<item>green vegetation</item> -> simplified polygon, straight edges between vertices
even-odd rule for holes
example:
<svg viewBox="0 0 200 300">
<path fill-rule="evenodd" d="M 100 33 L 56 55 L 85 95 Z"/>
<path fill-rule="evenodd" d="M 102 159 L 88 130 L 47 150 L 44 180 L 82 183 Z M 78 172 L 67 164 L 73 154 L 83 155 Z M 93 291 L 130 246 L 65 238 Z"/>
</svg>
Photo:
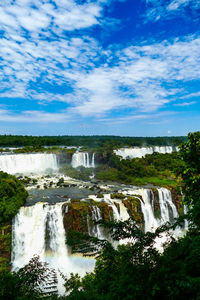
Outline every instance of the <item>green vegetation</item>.
<svg viewBox="0 0 200 300">
<path fill-rule="evenodd" d="M 6 222 L 10 222 L 13 217 L 15 216 L 19 209 L 25 202 L 27 195 L 28 195 L 23 186 L 23 185 L 16 177 L 3 172 L 0 172 L 0 224 L 5 224 Z"/>
<path fill-rule="evenodd" d="M 2 272 L 4 270 L 9 270 L 10 268 L 11 250 L 11 225 L 9 224 L 4 225 L 0 226 L 0 272 Z"/>
<path fill-rule="evenodd" d="M 180 172 L 184 183 L 183 187 L 183 191 L 185 196 L 184 202 L 190 207 L 189 220 L 196 226 L 200 227 L 200 132 L 197 132 L 188 134 L 188 141 L 180 147 L 180 152 L 182 159 L 184 163 Z"/>
<path fill-rule="evenodd" d="M 180 183 L 180 179 L 178 176 L 182 167 L 184 166 L 184 163 L 180 156 L 179 152 L 174 152 L 170 154 L 166 154 L 154 153 L 151 155 L 147 155 L 143 158 L 127 159 L 121 159 L 116 155 L 112 152 L 104 150 L 104 156 L 103 156 L 98 153 L 97 155 L 99 160 L 105 163 L 99 165 L 95 168 L 85 168 L 81 166 L 77 168 L 73 168 L 70 164 L 65 164 L 59 171 L 70 177 L 86 181 L 90 180 L 90 176 L 94 174 L 96 179 L 104 181 L 111 181 L 125 183 L 125 184 L 140 185 L 152 184 L 158 186 L 175 187 Z"/>
<path fill-rule="evenodd" d="M 11 222 L 13 217 L 15 216 L 19 209 L 25 202 L 27 195 L 27 193 L 24 188 L 21 182 L 15 177 L 4 172 L 0 172 L 0 271 L 9 268 L 10 259 L 11 251 Z"/>
<path fill-rule="evenodd" d="M 34 153 L 38 152 L 42 153 L 46 152 L 53 153 L 59 153 L 57 154 L 66 153 L 73 154 L 76 150 L 76 148 L 66 149 L 68 148 L 62 148 L 58 146 L 46 147 L 39 145 L 41 144 L 37 144 L 34 146 L 26 146 L 18 148 L 13 150 L 14 153 Z"/>
<path fill-rule="evenodd" d="M 56 146 L 60 145 L 71 146 L 80 146 L 92 148 L 100 148 L 98 147 L 109 148 L 127 146 L 151 146 L 156 145 L 164 146 L 168 145 L 177 146 L 182 143 L 186 141 L 186 137 L 182 136 L 178 137 L 131 137 L 109 136 L 44 136 L 40 137 L 34 136 L 28 136 L 6 135 L 0 135 L 0 147 L 7 147 L 5 146 L 11 147 L 32 146 L 36 147 L 47 146 Z"/>
<path fill-rule="evenodd" d="M 120 193 L 114 193 L 110 195 L 111 199 L 125 199 L 126 197 L 124 194 Z"/>
<path fill-rule="evenodd" d="M 100 166 L 95 169 L 95 174 L 97 179 L 101 180 L 105 180 L 116 181 L 128 184 L 139 185 L 144 185 L 149 183 L 160 186 L 176 186 L 178 180 L 177 176 L 184 164 L 178 152 L 174 152 L 170 154 L 166 154 L 154 153 L 151 155 L 147 155 L 143 158 L 125 159 L 120 159 L 116 154 L 111 154 L 106 164 Z"/>
<path fill-rule="evenodd" d="M 93 168 L 86 168 L 82 166 L 78 167 L 79 168 L 74 168 L 70 165 L 69 164 L 65 164 L 61 169 L 60 167 L 60 172 L 70 177 L 78 179 L 87 181 L 88 180 L 89 180 L 91 175 L 93 175 Z"/>
</svg>

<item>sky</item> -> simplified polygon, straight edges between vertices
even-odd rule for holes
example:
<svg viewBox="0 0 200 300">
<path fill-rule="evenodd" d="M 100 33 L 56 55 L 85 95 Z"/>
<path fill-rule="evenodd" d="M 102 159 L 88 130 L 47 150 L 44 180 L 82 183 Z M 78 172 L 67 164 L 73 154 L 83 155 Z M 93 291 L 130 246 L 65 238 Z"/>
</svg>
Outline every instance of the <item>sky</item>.
<svg viewBox="0 0 200 300">
<path fill-rule="evenodd" d="M 200 118 L 200 0 L 5 0 L 0 2 L 0 134 L 47 135 L 111 135 L 134 136 L 164 136 L 185 135 L 190 132 L 199 130 Z"/>
</svg>

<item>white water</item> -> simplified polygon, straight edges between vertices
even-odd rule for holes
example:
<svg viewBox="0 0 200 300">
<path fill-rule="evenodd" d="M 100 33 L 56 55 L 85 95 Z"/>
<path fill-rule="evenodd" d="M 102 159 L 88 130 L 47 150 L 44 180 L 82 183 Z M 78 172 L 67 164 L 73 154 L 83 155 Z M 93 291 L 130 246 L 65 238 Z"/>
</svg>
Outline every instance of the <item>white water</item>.
<svg viewBox="0 0 200 300">
<path fill-rule="evenodd" d="M 137 147 L 125 148 L 121 148 L 117 150 L 113 150 L 115 154 L 120 156 L 125 159 L 128 158 L 136 158 L 136 157 L 140 158 L 146 155 L 147 154 L 151 154 L 155 152 L 164 153 L 162 154 L 168 153 L 172 153 L 174 150 L 172 146 L 156 146 L 152 147 Z M 176 151 L 178 151 L 178 147 L 175 147 Z"/>
<path fill-rule="evenodd" d="M 170 191 L 164 188 L 159 188 L 158 191 L 159 197 L 159 201 L 161 213 L 161 223 L 171 222 L 176 218 L 178 218 L 178 213 L 175 205 L 172 200 L 171 193 Z M 171 215 L 170 217 L 170 213 L 171 211 Z"/>
<path fill-rule="evenodd" d="M 35 255 L 39 255 L 41 260 L 49 263 L 49 267 L 56 269 L 59 282 L 58 288 L 60 295 L 64 292 L 62 279 L 59 274 L 58 269 L 64 274 L 69 276 L 71 272 L 78 273 L 82 276 L 87 272 L 93 271 L 95 260 L 90 258 L 86 258 L 76 255 L 70 255 L 65 242 L 66 234 L 63 224 L 62 203 L 58 203 L 54 205 L 50 205 L 45 203 L 38 203 L 30 207 L 22 207 L 16 216 L 13 221 L 13 225 L 12 266 L 14 270 L 24 266 Z M 170 191 L 164 188 L 158 188 L 158 199 L 160 210 L 160 216 L 155 216 L 154 207 L 154 195 L 150 189 L 141 188 L 122 192 L 126 195 L 133 195 L 139 199 L 141 204 L 141 209 L 144 221 L 144 230 L 152 232 L 159 226 L 167 222 L 172 222 L 178 217 L 178 213 L 175 204 L 173 203 Z M 98 224 L 94 223 L 102 219 L 101 211 L 98 206 L 93 205 L 91 215 L 88 214 L 88 231 L 90 235 L 102 239 L 107 239 L 111 240 L 109 236 L 106 236 L 104 229 Z M 111 199 L 110 194 L 105 194 L 103 200 L 112 208 L 114 219 L 120 221 L 126 221 L 129 217 L 129 213 L 123 202 L 119 199 Z M 167 239 L 166 234 L 156 241 L 156 246 L 162 250 L 162 245 Z M 98 202 L 100 199 L 90 196 L 93 200 Z M 174 233 L 178 235 L 181 233 L 181 228 Z M 67 206 L 64 213 L 68 213 L 68 208 Z M 94 225 L 91 225 L 90 219 Z M 120 244 L 125 242 L 121 240 Z"/>
<path fill-rule="evenodd" d="M 75 168 L 79 167 L 80 166 L 84 166 L 86 168 L 94 168 L 95 166 L 95 155 L 93 152 L 91 159 L 89 153 L 85 152 L 77 152 L 73 154 L 72 159 L 72 167 Z"/>
<path fill-rule="evenodd" d="M 143 213 L 145 228 L 145 232 L 149 231 L 152 232 L 161 225 L 162 225 L 168 222 L 172 223 L 177 217 L 178 219 L 178 214 L 177 209 L 172 199 L 171 193 L 168 189 L 164 188 L 158 188 L 158 197 L 160 212 L 160 216 L 156 216 L 155 214 L 154 207 L 154 196 L 153 192 L 149 189 L 147 189 L 141 188 L 143 189 L 132 190 L 134 191 L 129 191 L 128 194 L 132 195 L 136 196 L 134 195 L 142 196 L 142 201 L 139 196 L 138 199 L 140 200 L 142 212 Z"/>
<path fill-rule="evenodd" d="M 15 174 L 19 173 L 24 174 L 31 174 L 29 173 L 39 174 L 44 173 L 49 170 L 57 171 L 58 170 L 58 166 L 57 159 L 55 154 L 37 153 L 33 154 L 18 154 L 4 155 L 0 155 L 0 170 L 11 174 Z"/>
<path fill-rule="evenodd" d="M 88 226 L 88 230 L 89 234 L 90 235 L 94 237 L 96 237 L 100 239 L 105 239 L 105 237 L 102 226 L 99 224 L 97 224 L 95 223 L 101 220 L 102 220 L 101 212 L 99 208 L 100 207 L 94 206 L 92 206 L 92 216 L 93 226 Z M 89 225 L 89 222 L 88 223 Z"/>
<path fill-rule="evenodd" d="M 38 203 L 30 207 L 22 207 L 13 221 L 12 252 L 12 266 L 13 270 L 23 267 L 35 255 L 39 255 L 41 260 L 48 263 L 50 268 L 54 268 L 56 269 L 59 282 L 58 288 L 60 295 L 64 292 L 62 279 L 59 274 L 58 269 L 65 275 L 69 276 L 71 272 L 78 273 L 83 276 L 87 272 L 92 271 L 95 263 L 94 259 L 85 258 L 78 256 L 70 256 L 65 241 L 66 236 L 63 224 L 62 207 L 63 203 L 58 203 L 54 205 L 50 205 L 43 203 Z M 48 239 L 44 237 L 48 231 Z"/>
<path fill-rule="evenodd" d="M 150 200 L 150 190 L 146 189 L 142 189 L 140 190 L 143 201 L 140 200 L 141 204 L 141 207 L 144 219 L 145 231 L 146 232 L 150 231 L 151 232 L 155 231 L 155 230 L 159 225 L 159 223 L 155 217 L 153 207 Z"/>
</svg>

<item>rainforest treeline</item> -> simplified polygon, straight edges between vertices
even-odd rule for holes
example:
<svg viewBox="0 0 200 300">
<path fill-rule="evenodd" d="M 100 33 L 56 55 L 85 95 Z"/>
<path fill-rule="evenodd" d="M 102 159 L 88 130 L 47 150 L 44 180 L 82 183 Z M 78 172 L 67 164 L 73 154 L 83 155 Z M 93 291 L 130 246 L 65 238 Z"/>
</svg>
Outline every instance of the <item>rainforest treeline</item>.
<svg viewBox="0 0 200 300">
<path fill-rule="evenodd" d="M 177 146 L 186 141 L 187 137 L 183 136 L 165 137 L 132 137 L 110 136 L 50 136 L 33 136 L 11 135 L 0 135 L 0 147 L 12 147 L 35 146 L 60 146 L 58 145 L 67 146 L 80 146 L 93 148 L 102 147 L 108 145 L 111 147 L 134 146 L 165 146 L 169 145 L 173 146 Z"/>
</svg>

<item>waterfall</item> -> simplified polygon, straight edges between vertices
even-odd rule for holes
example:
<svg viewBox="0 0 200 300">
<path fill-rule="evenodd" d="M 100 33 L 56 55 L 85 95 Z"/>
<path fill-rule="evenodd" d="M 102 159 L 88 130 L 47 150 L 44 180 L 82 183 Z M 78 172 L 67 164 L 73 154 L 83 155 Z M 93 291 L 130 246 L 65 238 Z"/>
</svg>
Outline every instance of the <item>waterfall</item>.
<svg viewBox="0 0 200 300">
<path fill-rule="evenodd" d="M 69 276 L 71 272 L 78 273 L 83 276 L 87 272 L 92 271 L 95 263 L 94 259 L 77 256 L 70 256 L 65 242 L 66 238 L 66 235 L 63 223 L 62 207 L 63 203 L 58 203 L 54 205 L 50 205 L 45 203 L 37 203 L 33 206 L 27 207 L 21 207 L 19 212 L 13 220 L 12 241 L 12 269 L 15 270 L 22 267 L 29 262 L 30 259 L 35 255 L 39 255 L 41 261 L 48 263 L 50 268 L 56 269 L 58 280 L 58 289 L 60 294 L 64 293 L 63 282 L 59 272 L 60 271 L 65 275 Z"/>
<path fill-rule="evenodd" d="M 131 191 L 130 191 L 126 194 L 133 195 L 140 200 L 142 213 L 144 218 L 144 226 L 145 232 L 149 231 L 151 232 L 155 231 L 155 229 L 164 224 L 167 222 L 173 223 L 174 219 L 178 218 L 178 214 L 177 209 L 172 199 L 171 193 L 168 189 L 164 188 L 159 188 L 157 189 L 158 193 L 158 204 L 160 212 L 160 216 L 157 216 L 154 209 L 155 199 L 152 191 L 153 190 L 141 188 L 143 189 L 138 189 Z"/>
<path fill-rule="evenodd" d="M 161 223 L 172 222 L 176 218 L 178 218 L 178 213 L 175 205 L 172 200 L 171 193 L 168 189 L 163 188 L 159 188 L 158 191 L 159 196 L 159 200 L 161 215 Z"/>
<path fill-rule="evenodd" d="M 104 236 L 103 227 L 99 224 L 97 224 L 95 223 L 101 220 L 102 220 L 101 212 L 98 206 L 92 206 L 92 218 L 93 224 L 91 225 L 93 226 L 88 226 L 88 231 L 90 236 L 96 237 L 100 239 L 105 239 L 105 234 Z M 88 224 L 89 225 L 89 221 Z"/>
<path fill-rule="evenodd" d="M 34 154 L 18 154 L 4 155 L 0 155 L 0 170 L 11 174 L 21 173 L 25 174 L 36 173 L 43 173 L 49 169 L 56 171 L 58 170 L 58 166 L 56 154 L 36 153 Z"/>
<path fill-rule="evenodd" d="M 95 168 L 95 153 L 92 154 L 92 158 L 91 167 L 94 168 Z"/>
<path fill-rule="evenodd" d="M 25 207 L 21 207 L 18 213 L 13 220 L 12 241 L 12 266 L 13 270 L 23 267 L 35 255 L 39 255 L 42 261 L 49 263 L 49 267 L 55 269 L 58 279 L 58 290 L 61 295 L 63 292 L 63 282 L 58 269 L 65 275 L 69 276 L 71 272 L 78 273 L 82 276 L 87 272 L 93 271 L 95 263 L 95 259 L 83 257 L 79 255 L 70 255 L 66 242 L 66 234 L 63 223 L 63 203 L 58 203 L 54 205 L 38 202 L 33 206 Z M 144 223 L 144 228 L 145 232 L 151 231 L 152 232 L 161 225 L 167 222 L 173 222 L 178 216 L 177 210 L 171 196 L 171 192 L 165 188 L 158 188 L 157 193 L 158 197 L 154 197 L 154 193 L 151 189 L 141 188 L 123 192 L 124 195 L 131 195 L 140 200 Z M 118 243 L 113 242 L 107 231 L 98 224 L 94 223 L 102 219 L 101 209 L 96 205 L 92 205 L 91 213 L 87 215 L 88 231 L 90 235 L 102 239 L 106 239 L 111 240 L 116 247 Z M 111 199 L 110 194 L 104 194 L 103 200 L 108 206 L 112 208 L 114 219 L 118 221 L 126 221 L 129 217 L 128 211 L 123 202 L 126 201 L 126 197 L 123 201 L 120 199 Z M 162 249 L 162 243 L 166 241 L 167 237 L 163 235 L 159 241 L 156 241 L 156 245 Z M 160 214 L 158 215 L 155 214 L 155 204 L 158 205 Z M 180 228 L 174 233 L 178 235 L 184 231 Z M 64 214 L 69 214 L 68 206 L 65 206 Z M 100 201 L 93 196 L 93 201 Z M 126 241 L 119 241 L 119 244 L 128 242 Z"/>
<path fill-rule="evenodd" d="M 86 168 L 94 168 L 95 166 L 95 155 L 93 152 L 91 159 L 89 153 L 85 152 L 77 152 L 73 154 L 72 159 L 72 167 L 75 168 L 79 167 L 80 166 L 84 166 Z"/>
<path fill-rule="evenodd" d="M 150 147 L 137 147 L 125 148 L 121 148 L 117 150 L 113 150 L 115 154 L 120 156 L 124 159 L 129 158 L 134 158 L 138 157 L 139 158 L 143 157 L 147 154 L 151 154 L 155 152 L 163 153 L 163 154 L 167 153 L 171 153 L 175 150 L 178 151 L 178 147 L 168 146 L 154 146 Z"/>
<path fill-rule="evenodd" d="M 153 232 L 159 225 L 159 224 L 154 214 L 153 205 L 152 207 L 151 199 L 150 195 L 151 191 L 147 189 L 141 189 L 141 194 L 143 201 L 139 198 L 141 203 L 141 207 L 144 219 L 144 226 L 145 232 L 149 232 L 147 231 Z"/>
</svg>

